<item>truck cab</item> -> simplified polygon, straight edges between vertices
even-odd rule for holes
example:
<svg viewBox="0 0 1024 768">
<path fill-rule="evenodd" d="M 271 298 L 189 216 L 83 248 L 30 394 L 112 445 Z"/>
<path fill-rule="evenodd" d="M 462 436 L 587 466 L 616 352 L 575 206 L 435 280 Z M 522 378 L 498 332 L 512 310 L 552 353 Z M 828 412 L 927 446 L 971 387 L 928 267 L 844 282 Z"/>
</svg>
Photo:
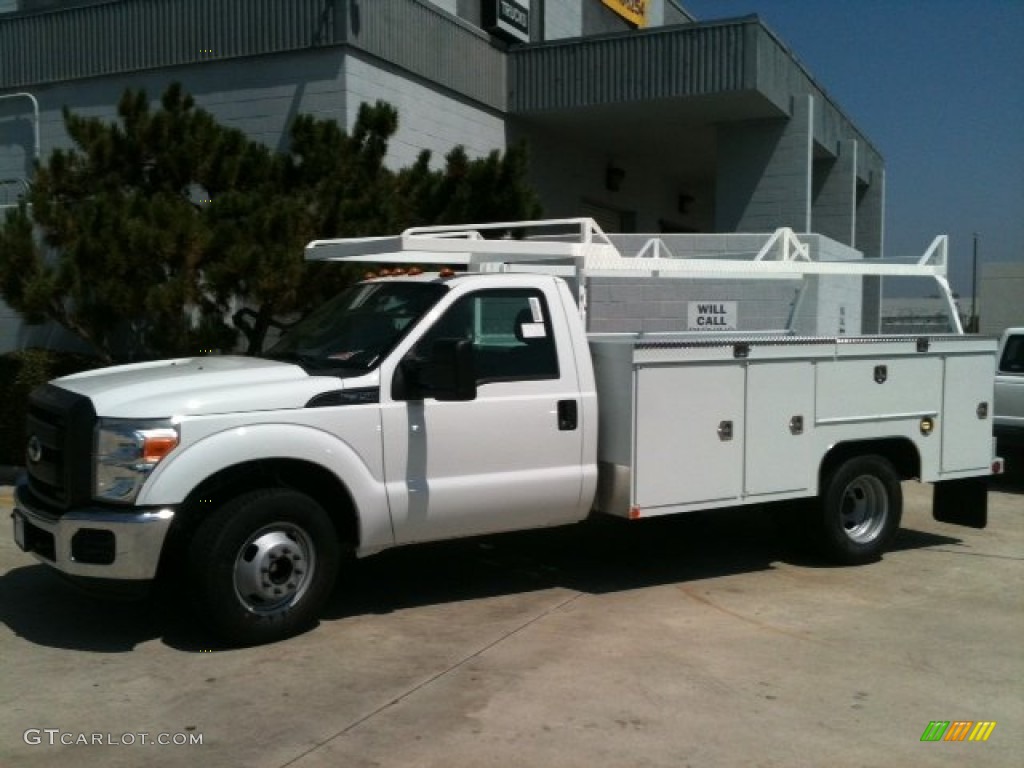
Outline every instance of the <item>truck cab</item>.
<svg viewBox="0 0 1024 768">
<path fill-rule="evenodd" d="M 95 370 L 59 379 L 33 393 L 26 480 L 16 489 L 15 537 L 20 546 L 87 586 L 145 589 L 162 571 L 189 564 L 181 579 L 204 602 L 203 613 L 218 616 L 222 635 L 262 642 L 311 621 L 307 610 L 291 610 L 312 590 L 320 603 L 344 554 L 364 556 L 395 545 L 570 523 L 587 516 L 596 484 L 597 404 L 588 346 L 565 282 L 547 275 L 456 275 L 450 272 L 374 277 L 351 287 L 298 324 L 261 358 L 215 357 L 172 360 Z M 224 580 L 209 568 L 210 562 L 223 562 Z"/>
<path fill-rule="evenodd" d="M 995 411 L 994 426 L 994 433 L 999 445 L 999 449 L 1008 453 L 1024 454 L 1024 328 L 1010 328 L 1003 333 L 998 346 L 994 406 Z"/>
</svg>

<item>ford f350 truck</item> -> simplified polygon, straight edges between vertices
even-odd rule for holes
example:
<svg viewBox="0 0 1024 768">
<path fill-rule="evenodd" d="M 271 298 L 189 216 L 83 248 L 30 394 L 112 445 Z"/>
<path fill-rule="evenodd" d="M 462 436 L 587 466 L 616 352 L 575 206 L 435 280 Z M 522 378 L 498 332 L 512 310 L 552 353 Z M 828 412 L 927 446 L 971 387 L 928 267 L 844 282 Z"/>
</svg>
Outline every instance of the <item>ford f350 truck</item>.
<svg viewBox="0 0 1024 768">
<path fill-rule="evenodd" d="M 806 523 L 827 556 L 843 564 L 876 560 L 892 541 L 901 519 L 901 480 L 913 478 L 936 484 L 934 515 L 941 520 L 982 527 L 987 516 L 984 477 L 1001 469 L 991 440 L 995 342 L 958 334 L 923 337 L 800 336 L 794 333 L 587 333 L 588 286 L 595 275 L 646 276 L 655 279 L 893 275 L 931 275 L 946 289 L 944 263 L 816 262 L 798 236 L 783 230 L 752 260 L 665 257 L 657 237 L 636 256 L 623 256 L 590 219 L 409 230 L 397 237 L 313 241 L 306 258 L 407 265 L 356 284 L 299 323 L 262 357 L 208 356 L 106 368 L 61 378 L 34 391 L 29 407 L 26 477 L 15 489 L 14 531 L 18 546 L 74 580 L 94 584 L 144 588 L 158 578 L 178 579 L 212 631 L 231 643 L 259 643 L 285 638 L 313 624 L 333 588 L 339 563 L 346 554 L 365 556 L 398 545 L 573 523 L 595 512 L 635 519 L 763 502 L 812 499 Z M 531 238 L 493 237 L 526 231 Z"/>
</svg>

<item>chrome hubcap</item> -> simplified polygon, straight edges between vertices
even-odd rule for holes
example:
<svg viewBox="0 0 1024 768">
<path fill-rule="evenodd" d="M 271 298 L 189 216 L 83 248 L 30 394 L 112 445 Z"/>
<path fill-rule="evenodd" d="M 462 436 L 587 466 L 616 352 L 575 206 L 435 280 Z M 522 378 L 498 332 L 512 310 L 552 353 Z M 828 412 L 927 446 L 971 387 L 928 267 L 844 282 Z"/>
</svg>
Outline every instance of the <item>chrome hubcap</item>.
<svg viewBox="0 0 1024 768">
<path fill-rule="evenodd" d="M 888 515 L 888 498 L 884 484 L 878 477 L 866 475 L 851 481 L 844 491 L 841 507 L 840 520 L 846 535 L 853 541 L 859 543 L 867 543 L 875 539 L 883 527 Z"/>
<path fill-rule="evenodd" d="M 248 610 L 259 613 L 269 613 L 294 602 L 308 589 L 316 565 L 314 551 L 310 537 L 303 529 L 287 524 L 277 524 L 256 532 L 240 549 L 234 568 L 234 584 L 237 595 Z"/>
</svg>

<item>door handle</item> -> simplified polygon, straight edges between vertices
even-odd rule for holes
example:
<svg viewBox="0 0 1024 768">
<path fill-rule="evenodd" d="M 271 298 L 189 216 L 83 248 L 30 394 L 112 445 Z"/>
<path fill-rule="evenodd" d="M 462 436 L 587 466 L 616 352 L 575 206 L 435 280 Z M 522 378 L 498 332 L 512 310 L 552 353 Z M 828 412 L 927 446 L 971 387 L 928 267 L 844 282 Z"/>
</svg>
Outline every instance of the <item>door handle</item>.
<svg viewBox="0 0 1024 768">
<path fill-rule="evenodd" d="M 573 400 L 559 400 L 557 406 L 558 429 L 561 431 L 571 431 L 577 429 L 578 423 L 578 408 L 577 401 Z"/>
</svg>

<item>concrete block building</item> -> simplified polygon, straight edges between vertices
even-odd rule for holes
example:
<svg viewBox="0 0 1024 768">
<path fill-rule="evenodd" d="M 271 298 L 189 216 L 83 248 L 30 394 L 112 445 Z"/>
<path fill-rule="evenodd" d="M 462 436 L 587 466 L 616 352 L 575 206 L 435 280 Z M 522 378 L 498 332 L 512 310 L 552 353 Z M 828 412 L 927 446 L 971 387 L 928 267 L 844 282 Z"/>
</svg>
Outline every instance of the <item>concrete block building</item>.
<svg viewBox="0 0 1024 768">
<path fill-rule="evenodd" d="M 885 176 L 882 156 L 779 38 L 755 16 L 700 21 L 672 0 L 0 0 L 0 206 L 13 204 L 32 179 L 34 159 L 69 143 L 60 115 L 65 107 L 81 114 L 112 118 L 124 88 L 144 88 L 155 100 L 170 82 L 179 80 L 203 108 L 275 149 L 287 147 L 289 121 L 302 112 L 352 125 L 360 102 L 384 99 L 398 108 L 400 125 L 387 161 L 397 168 L 411 163 L 421 149 L 431 149 L 437 162 L 457 143 L 476 156 L 524 139 L 530 147 L 532 180 L 549 217 L 592 216 L 609 232 L 764 233 L 781 226 L 818 234 L 871 258 L 882 252 Z M 878 324 L 878 285 L 865 280 L 857 308 L 845 319 L 848 333 Z M 30 343 L 31 332 L 0 306 L 0 351 Z"/>
<path fill-rule="evenodd" d="M 1024 264 L 1020 263 L 1006 262 L 982 265 L 977 308 L 980 318 L 979 332 L 990 335 L 1000 335 L 1009 327 L 1024 327 Z"/>
</svg>

